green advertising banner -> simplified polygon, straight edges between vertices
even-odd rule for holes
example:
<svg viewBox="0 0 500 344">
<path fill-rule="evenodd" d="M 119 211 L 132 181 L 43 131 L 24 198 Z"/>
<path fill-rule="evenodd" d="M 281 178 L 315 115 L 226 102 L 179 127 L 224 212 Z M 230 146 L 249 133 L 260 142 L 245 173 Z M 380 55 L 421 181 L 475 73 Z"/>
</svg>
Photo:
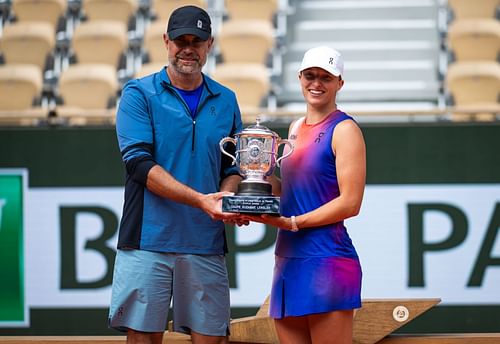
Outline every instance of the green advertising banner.
<svg viewBox="0 0 500 344">
<path fill-rule="evenodd" d="M 434 123 L 363 123 L 362 128 L 367 148 L 367 183 L 361 213 L 346 224 L 362 260 L 363 274 L 363 297 L 373 299 L 440 298 L 442 302 L 398 330 L 395 334 L 465 333 L 500 333 L 500 172 L 500 121 L 485 123 L 456 123 L 443 121 Z M 107 327 L 113 268 L 118 226 L 123 208 L 123 194 L 126 175 L 113 127 L 39 127 L 0 128 L 0 304 L 0 336 L 118 335 Z M 235 319 L 254 315 L 269 292 L 272 275 L 276 229 L 254 224 L 244 229 L 227 226 L 229 252 L 227 259 L 231 285 L 231 317 Z M 287 137 L 287 127 L 264 124 L 283 137 Z"/>
<path fill-rule="evenodd" d="M 24 289 L 24 250 L 23 229 L 24 223 L 23 219 L 24 195 L 27 174 L 25 170 L 2 170 L 0 173 L 0 269 L 1 273 L 0 294 L 0 326 L 27 326 L 29 322 Z"/>
</svg>

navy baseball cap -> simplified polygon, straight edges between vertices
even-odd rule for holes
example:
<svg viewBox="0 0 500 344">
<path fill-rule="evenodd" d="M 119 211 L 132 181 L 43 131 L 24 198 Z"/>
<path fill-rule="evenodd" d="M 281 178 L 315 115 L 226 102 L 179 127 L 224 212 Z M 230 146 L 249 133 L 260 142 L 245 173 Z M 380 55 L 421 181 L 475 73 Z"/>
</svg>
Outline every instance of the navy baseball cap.
<svg viewBox="0 0 500 344">
<path fill-rule="evenodd" d="M 187 6 L 180 7 L 173 11 L 168 21 L 167 32 L 169 39 L 173 40 L 183 35 L 189 34 L 190 35 L 194 35 L 203 40 L 208 40 L 211 36 L 211 21 L 207 12 L 199 7 L 189 5 Z"/>
</svg>

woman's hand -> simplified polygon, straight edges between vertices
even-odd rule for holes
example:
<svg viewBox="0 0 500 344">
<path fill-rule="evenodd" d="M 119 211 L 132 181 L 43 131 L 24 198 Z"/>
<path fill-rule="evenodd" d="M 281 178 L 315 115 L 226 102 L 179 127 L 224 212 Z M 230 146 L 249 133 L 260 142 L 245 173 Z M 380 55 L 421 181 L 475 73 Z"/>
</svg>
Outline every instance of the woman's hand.
<svg viewBox="0 0 500 344">
<path fill-rule="evenodd" d="M 281 229 L 287 230 L 291 230 L 292 228 L 291 218 L 286 217 L 282 216 L 273 216 L 265 214 L 258 215 L 242 214 L 242 218 L 246 220 L 271 225 Z"/>
</svg>

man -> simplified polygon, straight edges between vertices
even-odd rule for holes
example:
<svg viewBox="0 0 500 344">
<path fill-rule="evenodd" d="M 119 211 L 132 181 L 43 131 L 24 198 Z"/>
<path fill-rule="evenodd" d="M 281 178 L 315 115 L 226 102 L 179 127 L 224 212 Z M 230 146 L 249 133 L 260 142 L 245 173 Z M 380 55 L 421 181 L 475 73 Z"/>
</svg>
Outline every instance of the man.
<svg viewBox="0 0 500 344">
<path fill-rule="evenodd" d="M 221 196 L 234 192 L 241 178 L 227 160 L 221 158 L 219 141 L 240 131 L 242 126 L 240 112 L 234 93 L 201 72 L 213 43 L 210 17 L 203 9 L 193 6 L 185 6 L 175 10 L 169 18 L 167 32 L 163 37 L 168 53 L 169 65 L 157 73 L 131 81 L 125 85 L 117 114 L 116 128 L 120 149 L 127 172 L 123 213 L 120 225 L 109 319 L 110 327 L 127 331 L 127 343 L 161 343 L 171 299 L 173 299 L 174 330 L 191 334 L 193 343 L 226 343 L 229 326 L 229 289 L 224 257 L 226 245 L 223 220 L 235 220 L 237 215 L 221 212 Z"/>
</svg>

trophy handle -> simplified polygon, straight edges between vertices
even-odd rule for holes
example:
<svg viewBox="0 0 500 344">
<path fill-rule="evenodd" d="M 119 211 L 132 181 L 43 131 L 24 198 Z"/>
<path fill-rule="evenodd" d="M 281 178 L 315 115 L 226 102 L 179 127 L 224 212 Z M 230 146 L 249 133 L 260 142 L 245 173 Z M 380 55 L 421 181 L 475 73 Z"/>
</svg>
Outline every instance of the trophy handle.
<svg viewBox="0 0 500 344">
<path fill-rule="evenodd" d="M 236 162 L 236 158 L 227 152 L 225 151 L 224 147 L 223 147 L 226 142 L 230 142 L 234 144 L 236 147 L 236 140 L 230 137 L 224 137 L 219 143 L 220 149 L 222 153 L 230 157 L 233 160 L 232 163 L 233 166 Z"/>
<path fill-rule="evenodd" d="M 282 156 L 276 160 L 276 166 L 279 167 L 280 167 L 280 161 L 285 158 L 289 156 L 293 153 L 294 147 L 292 143 L 289 140 L 283 139 L 279 141 L 278 146 L 278 147 L 282 144 L 288 145 L 290 149 L 288 153 Z"/>
</svg>

